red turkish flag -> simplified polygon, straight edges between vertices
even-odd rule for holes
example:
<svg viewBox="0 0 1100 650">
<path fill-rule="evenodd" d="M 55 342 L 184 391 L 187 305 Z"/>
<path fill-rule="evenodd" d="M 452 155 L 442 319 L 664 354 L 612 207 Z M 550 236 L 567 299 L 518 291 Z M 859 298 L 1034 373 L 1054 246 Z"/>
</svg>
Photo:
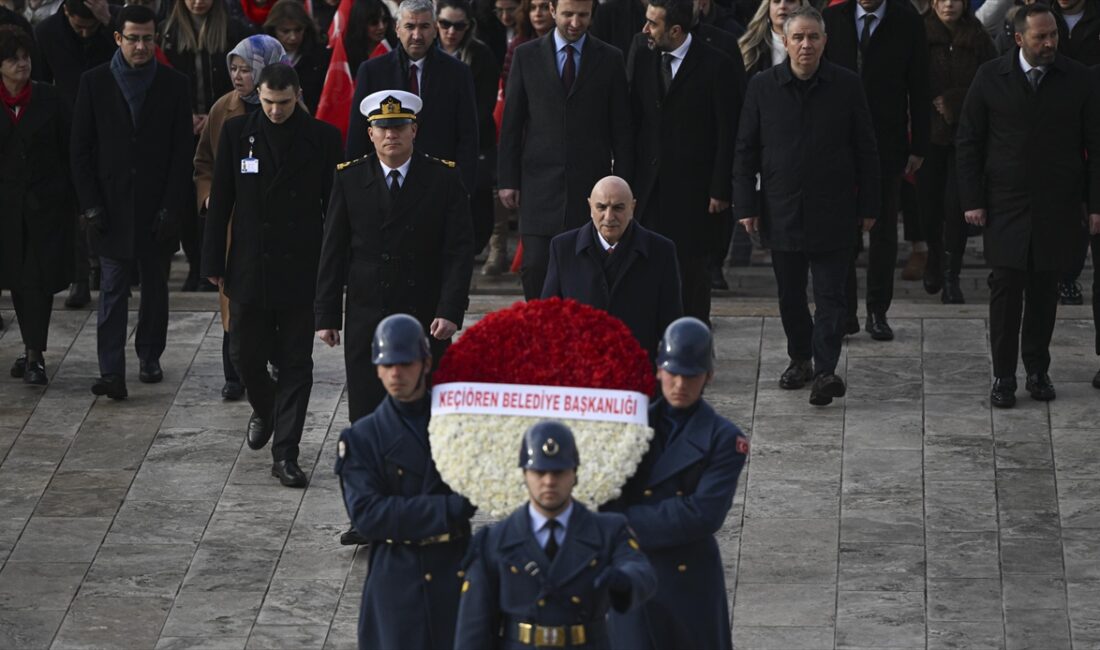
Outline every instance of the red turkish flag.
<svg viewBox="0 0 1100 650">
<path fill-rule="evenodd" d="M 332 50 L 331 60 L 316 113 L 316 117 L 335 126 L 341 130 L 342 135 L 346 141 L 350 113 L 354 92 L 354 81 L 349 67 L 343 39 L 353 0 L 341 0 L 329 30 L 329 43 Z"/>
</svg>

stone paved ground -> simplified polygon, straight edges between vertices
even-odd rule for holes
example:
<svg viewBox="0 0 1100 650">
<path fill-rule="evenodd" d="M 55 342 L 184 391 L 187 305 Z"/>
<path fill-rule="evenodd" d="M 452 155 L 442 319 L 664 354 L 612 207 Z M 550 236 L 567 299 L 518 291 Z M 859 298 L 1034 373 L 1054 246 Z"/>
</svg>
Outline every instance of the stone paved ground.
<svg viewBox="0 0 1100 650">
<path fill-rule="evenodd" d="M 909 298 L 891 310 L 897 341 L 877 344 L 861 334 L 847 343 L 841 365 L 850 396 L 825 409 L 809 407 L 806 391 L 780 391 L 775 382 L 787 359 L 773 300 L 726 296 L 715 301 L 719 373 L 707 397 L 752 435 L 752 458 L 726 524 L 720 532 L 738 648 L 1036 648 L 1100 648 L 1100 392 L 1088 386 L 1096 367 L 1088 307 L 1063 308 L 1055 335 L 1053 373 L 1060 397 L 1048 405 L 1022 398 L 1014 411 L 992 411 L 987 400 L 990 365 L 979 272 L 968 275 L 976 304 L 953 308 L 935 305 L 908 284 Z M 346 520 L 333 474 L 334 440 L 346 418 L 341 354 L 317 346 L 314 390 L 300 458 L 313 480 L 305 492 L 280 488 L 268 474 L 269 456 L 242 446 L 249 407 L 219 400 L 221 331 L 211 294 L 174 295 L 164 382 L 150 387 L 131 380 L 129 401 L 96 400 L 87 389 L 96 374 L 94 316 L 86 311 L 55 311 L 48 362 L 53 382 L 46 391 L 0 377 L 0 648 L 353 648 L 365 557 L 336 542 Z M 5 368 L 21 347 L 6 295 L 0 310 L 9 327 L 0 334 L 0 356 Z M 471 308 L 478 314 L 510 303 L 512 297 L 479 295 Z"/>
</svg>

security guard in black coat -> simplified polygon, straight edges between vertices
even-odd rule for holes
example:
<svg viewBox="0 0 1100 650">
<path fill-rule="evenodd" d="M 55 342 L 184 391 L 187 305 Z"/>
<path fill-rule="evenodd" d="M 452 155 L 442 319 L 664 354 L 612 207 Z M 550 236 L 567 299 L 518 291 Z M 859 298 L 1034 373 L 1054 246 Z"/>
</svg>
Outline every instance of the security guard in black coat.
<svg viewBox="0 0 1100 650">
<path fill-rule="evenodd" d="M 529 428 L 521 444 L 519 465 L 523 470 L 531 500 L 503 521 L 479 531 L 471 545 L 456 630 L 456 650 L 521 649 L 531 647 L 581 647 L 594 650 L 613 647 L 608 641 L 606 619 L 608 610 L 626 611 L 648 600 L 657 586 L 653 570 L 622 515 L 594 513 L 572 499 L 579 457 L 572 432 L 560 422 L 544 421 Z"/>
<path fill-rule="evenodd" d="M 714 534 L 721 527 L 731 506 L 737 482 L 749 450 L 749 442 L 737 427 L 719 415 L 700 396 L 713 375 L 713 344 L 710 329 L 698 319 L 686 317 L 673 322 L 665 331 L 658 355 L 658 373 L 664 398 L 650 407 L 649 420 L 656 434 L 635 475 L 627 482 L 621 498 L 603 508 L 624 513 L 658 576 L 659 592 L 640 609 L 612 614 L 609 622 L 612 645 L 617 648 L 643 649 L 731 649 L 732 643 L 723 566 Z"/>
<path fill-rule="evenodd" d="M 254 410 L 248 425 L 247 445 L 254 450 L 262 449 L 274 433 L 272 474 L 288 487 L 305 487 L 306 477 L 296 462 L 312 386 L 313 320 L 309 311 L 313 299 L 327 202 L 331 191 L 335 167 L 343 153 L 338 129 L 312 117 L 298 103 L 300 81 L 292 67 L 282 63 L 266 66 L 257 83 L 262 110 L 227 121 L 220 137 L 204 239 L 201 273 L 216 285 L 222 282 L 231 306 L 230 355 L 248 390 L 248 399 Z M 267 367 L 269 359 L 279 368 L 278 381 L 272 380 Z M 230 222 L 233 235 L 226 254 Z"/>
<path fill-rule="evenodd" d="M 376 92 L 363 100 L 359 110 L 368 117 L 375 154 L 338 166 L 325 226 L 315 306 L 315 326 L 319 337 L 331 346 L 339 344 L 343 310 L 343 287 L 347 285 L 345 354 L 350 421 L 354 422 L 371 412 L 387 394 L 370 368 L 370 338 L 379 322 L 389 314 L 406 313 L 417 319 L 430 334 L 433 359 L 440 359 L 452 335 L 462 325 L 473 267 L 473 230 L 467 194 L 453 162 L 438 160 L 413 150 L 420 99 L 409 93 L 397 90 Z"/>
<path fill-rule="evenodd" d="M 372 345 L 373 359 L 388 396 L 374 412 L 340 434 L 335 472 L 340 478 L 346 507 L 354 527 L 371 542 L 370 563 L 361 601 L 358 642 L 360 648 L 374 650 L 399 649 L 452 649 L 462 574 L 460 570 L 469 540 L 470 518 L 476 510 L 466 498 L 452 492 L 440 477 L 430 453 L 428 431 L 431 404 L 426 379 L 432 363 L 428 341 L 419 322 L 411 316 L 400 314 L 385 318 L 378 326 Z"/>
</svg>

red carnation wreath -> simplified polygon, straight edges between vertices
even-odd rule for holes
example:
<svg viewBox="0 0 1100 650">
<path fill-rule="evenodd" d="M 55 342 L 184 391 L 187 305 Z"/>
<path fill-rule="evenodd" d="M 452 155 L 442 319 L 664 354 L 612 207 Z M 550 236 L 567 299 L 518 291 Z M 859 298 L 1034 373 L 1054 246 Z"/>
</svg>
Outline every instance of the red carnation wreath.
<svg viewBox="0 0 1100 650">
<path fill-rule="evenodd" d="M 463 334 L 447 351 L 434 375 L 430 437 L 436 464 L 448 485 L 494 516 L 504 515 L 527 498 L 517 463 L 521 434 L 539 419 L 560 419 L 573 429 L 581 456 L 576 498 L 596 506 L 617 496 L 623 483 L 632 475 L 645 452 L 652 434 L 646 420 L 646 407 L 654 386 L 654 374 L 646 353 L 623 322 L 601 310 L 570 300 L 554 298 L 523 303 L 489 314 Z"/>
</svg>

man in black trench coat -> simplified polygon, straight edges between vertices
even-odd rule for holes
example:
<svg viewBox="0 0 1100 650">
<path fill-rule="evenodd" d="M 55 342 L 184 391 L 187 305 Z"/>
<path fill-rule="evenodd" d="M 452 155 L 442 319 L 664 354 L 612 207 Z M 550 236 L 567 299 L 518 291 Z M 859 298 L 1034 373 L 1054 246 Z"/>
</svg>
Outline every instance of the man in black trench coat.
<svg viewBox="0 0 1100 650">
<path fill-rule="evenodd" d="M 985 255 L 990 267 L 990 331 L 994 376 L 990 402 L 998 408 L 1015 405 L 1017 355 L 1020 350 L 1027 375 L 1026 388 L 1034 400 L 1049 401 L 1056 397 L 1048 372 L 1050 362 L 1049 345 L 1055 324 L 1058 280 L 1087 236 L 1084 204 L 1087 196 L 1089 219 L 1100 223 L 1100 164 L 1095 163 L 1100 147 L 1100 100 L 1087 67 L 1057 53 L 1058 35 L 1057 22 L 1047 5 L 1037 4 L 1021 8 L 1015 18 L 1017 48 L 980 67 L 964 103 L 956 139 L 960 198 L 967 222 L 984 226 Z"/>
</svg>

